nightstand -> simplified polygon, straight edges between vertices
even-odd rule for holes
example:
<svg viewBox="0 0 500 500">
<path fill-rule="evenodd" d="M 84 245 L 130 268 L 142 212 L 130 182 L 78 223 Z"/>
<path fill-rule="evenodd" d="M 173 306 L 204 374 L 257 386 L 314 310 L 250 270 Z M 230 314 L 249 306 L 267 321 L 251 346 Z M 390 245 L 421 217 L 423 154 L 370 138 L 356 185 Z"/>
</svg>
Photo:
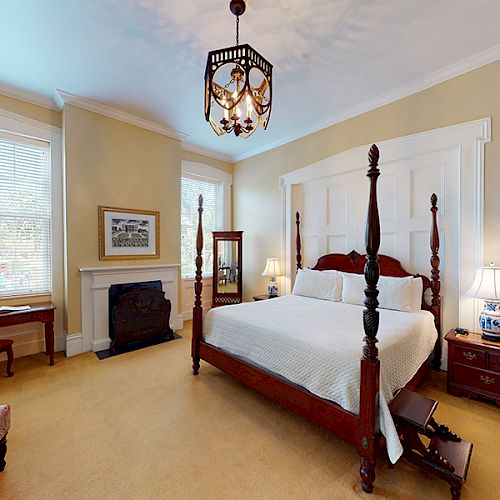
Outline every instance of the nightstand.
<svg viewBox="0 0 500 500">
<path fill-rule="evenodd" d="M 448 373 L 447 386 L 448 392 L 454 395 L 465 395 L 470 398 L 482 397 L 495 402 L 500 406 L 500 345 L 482 339 L 480 334 L 471 332 L 468 336 L 457 335 L 454 330 L 450 330 L 444 339 L 448 342 Z"/>
<path fill-rule="evenodd" d="M 277 298 L 275 297 L 269 297 L 269 295 L 265 294 L 261 295 L 253 296 L 253 300 L 256 301 L 269 300 L 267 299 Z"/>
</svg>

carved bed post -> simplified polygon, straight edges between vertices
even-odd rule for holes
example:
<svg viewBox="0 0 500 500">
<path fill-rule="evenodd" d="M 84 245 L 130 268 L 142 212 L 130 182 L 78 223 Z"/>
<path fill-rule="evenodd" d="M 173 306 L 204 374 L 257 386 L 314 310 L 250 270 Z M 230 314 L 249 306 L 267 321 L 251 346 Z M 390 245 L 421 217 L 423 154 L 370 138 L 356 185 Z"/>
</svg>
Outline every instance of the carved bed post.
<svg viewBox="0 0 500 500">
<path fill-rule="evenodd" d="M 192 336 L 192 358 L 193 362 L 192 367 L 194 375 L 198 375 L 200 366 L 200 342 L 202 338 L 202 323 L 203 319 L 202 296 L 202 265 L 203 261 L 202 257 L 203 239 L 202 217 L 203 209 L 203 197 L 200 193 L 198 200 L 199 207 L 198 208 L 198 228 L 196 246 L 197 253 L 196 262 L 195 285 L 194 284 L 195 295 L 195 299 L 193 311 Z"/>
<path fill-rule="evenodd" d="M 432 365 L 435 370 L 440 370 L 441 362 L 441 319 L 440 272 L 439 268 L 440 262 L 439 253 L 438 255 L 440 245 L 437 221 L 437 213 L 438 209 L 437 204 L 438 198 L 434 192 L 430 197 L 431 204 L 432 222 L 430 238 L 431 258 L 430 257 L 431 271 L 431 286 L 432 296 L 431 309 L 435 319 L 435 325 L 438 333 L 438 337 L 434 351 L 434 357 Z"/>
<path fill-rule="evenodd" d="M 302 268 L 301 244 L 300 227 L 300 215 L 298 211 L 296 213 L 296 264 L 297 270 Z"/>
<path fill-rule="evenodd" d="M 368 493 L 372 492 L 375 479 L 375 473 L 377 446 L 378 420 L 379 385 L 380 363 L 378 359 L 378 350 L 376 346 L 379 321 L 378 301 L 377 297 L 379 292 L 377 286 L 380 272 L 378 260 L 378 252 L 380 244 L 380 226 L 377 202 L 377 180 L 380 174 L 378 167 L 379 151 L 376 145 L 372 145 L 369 152 L 369 169 L 367 175 L 370 181 L 370 192 L 365 234 L 367 261 L 364 268 L 364 274 L 367 285 L 365 289 L 365 308 L 363 312 L 363 323 L 365 332 L 363 354 L 361 362 L 359 428 L 358 452 L 360 456 L 360 468 L 361 488 Z"/>
</svg>

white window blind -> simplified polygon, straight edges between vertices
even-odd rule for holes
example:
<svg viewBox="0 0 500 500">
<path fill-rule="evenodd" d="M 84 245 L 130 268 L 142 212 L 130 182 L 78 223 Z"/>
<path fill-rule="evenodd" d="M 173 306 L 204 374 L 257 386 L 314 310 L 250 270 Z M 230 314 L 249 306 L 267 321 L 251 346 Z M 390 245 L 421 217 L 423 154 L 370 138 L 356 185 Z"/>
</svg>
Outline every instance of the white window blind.
<svg viewBox="0 0 500 500">
<path fill-rule="evenodd" d="M 221 181 L 183 174 L 181 181 L 181 256 L 182 278 L 195 276 L 196 243 L 198 223 L 198 195 L 203 194 L 203 230 L 204 236 L 203 259 L 203 266 L 202 271 L 204 276 L 213 274 L 213 244 L 212 231 L 223 229 L 224 206 L 223 195 L 223 185 Z"/>
<path fill-rule="evenodd" d="M 51 293 L 51 200 L 50 143 L 0 132 L 0 297 Z"/>
</svg>

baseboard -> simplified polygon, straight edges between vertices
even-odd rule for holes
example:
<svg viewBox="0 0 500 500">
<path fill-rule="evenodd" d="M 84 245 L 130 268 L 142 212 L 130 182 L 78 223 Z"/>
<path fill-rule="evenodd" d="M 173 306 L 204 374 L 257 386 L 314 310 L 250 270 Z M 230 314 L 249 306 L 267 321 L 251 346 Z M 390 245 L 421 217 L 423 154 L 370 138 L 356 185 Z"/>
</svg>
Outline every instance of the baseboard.
<svg viewBox="0 0 500 500">
<path fill-rule="evenodd" d="M 66 345 L 65 350 L 67 358 L 73 356 L 83 353 L 82 344 L 82 336 L 81 332 L 76 334 L 66 334 Z"/>
<path fill-rule="evenodd" d="M 66 338 L 64 334 L 62 335 L 55 335 L 55 351 L 57 352 L 61 352 L 65 351 L 66 343 Z"/>
<path fill-rule="evenodd" d="M 184 321 L 191 321 L 193 317 L 193 311 L 191 308 L 190 310 L 186 311 L 182 314 L 183 316 Z M 211 308 L 211 306 L 205 305 L 203 305 L 203 315 L 205 315 Z"/>
<path fill-rule="evenodd" d="M 179 330 L 183 328 L 184 324 L 184 314 L 178 314 L 176 319 L 175 322 L 175 330 Z"/>
<path fill-rule="evenodd" d="M 31 327 L 25 328 L 23 324 L 1 333 L 0 338 L 9 338 L 14 341 L 13 345 L 14 357 L 19 358 L 25 356 L 32 355 L 44 352 L 46 348 L 45 343 L 45 339 L 43 331 L 43 327 Z M 65 351 L 65 339 L 64 335 L 55 335 L 54 342 L 54 348 L 56 352 Z"/>
<path fill-rule="evenodd" d="M 24 342 L 15 341 L 13 345 L 13 351 L 15 359 L 21 357 L 40 353 L 45 351 L 45 344 L 44 339 L 38 339 L 34 340 Z M 0 357 L 0 361 L 6 360 L 6 354 L 1 352 Z"/>
<path fill-rule="evenodd" d="M 110 347 L 111 341 L 108 337 L 107 339 L 102 339 L 95 341 L 92 342 L 92 350 L 93 352 L 97 352 L 109 349 Z"/>
</svg>

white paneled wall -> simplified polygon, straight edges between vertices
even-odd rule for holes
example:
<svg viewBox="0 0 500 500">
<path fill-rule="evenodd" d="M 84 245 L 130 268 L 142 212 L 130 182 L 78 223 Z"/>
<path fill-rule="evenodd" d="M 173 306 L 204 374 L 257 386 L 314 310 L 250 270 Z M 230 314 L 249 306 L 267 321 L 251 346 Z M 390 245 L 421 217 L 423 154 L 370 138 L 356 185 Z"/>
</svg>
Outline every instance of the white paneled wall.
<svg viewBox="0 0 500 500">
<path fill-rule="evenodd" d="M 478 309 L 478 303 L 464 295 L 472 281 L 476 267 L 483 262 L 482 243 L 484 143 L 490 141 L 490 120 L 485 119 L 378 143 L 380 151 L 380 176 L 378 184 L 378 197 L 381 232 L 380 253 L 397 258 L 409 272 L 423 274 L 430 277 L 430 195 L 435 192 L 438 196 L 438 221 L 440 236 L 442 314 L 443 334 L 458 325 L 472 329 L 476 328 Z M 369 184 L 366 174 L 368 166 L 367 156 L 369 144 L 334 156 L 287 174 L 281 177 L 283 217 L 283 257 L 286 267 L 286 290 L 290 292 L 294 277 L 295 247 L 295 210 L 301 213 L 302 253 L 304 266 L 314 266 L 319 256 L 330 253 L 365 252 L 364 237 Z"/>
</svg>

